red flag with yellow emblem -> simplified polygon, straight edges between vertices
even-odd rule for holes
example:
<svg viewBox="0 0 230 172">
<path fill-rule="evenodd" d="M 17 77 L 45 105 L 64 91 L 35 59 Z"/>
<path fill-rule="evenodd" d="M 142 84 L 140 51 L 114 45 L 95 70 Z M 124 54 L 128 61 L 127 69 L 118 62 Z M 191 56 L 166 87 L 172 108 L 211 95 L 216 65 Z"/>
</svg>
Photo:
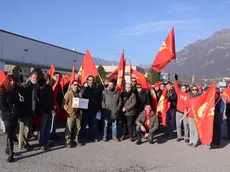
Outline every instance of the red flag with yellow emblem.
<svg viewBox="0 0 230 172">
<path fill-rule="evenodd" d="M 106 78 L 111 79 L 111 80 L 114 79 L 116 80 L 118 75 L 117 67 L 116 69 L 107 75 L 106 74 Z"/>
<path fill-rule="evenodd" d="M 160 49 L 152 65 L 152 67 L 155 71 L 160 72 L 167 64 L 171 62 L 171 60 L 176 59 L 175 44 L 175 38 L 174 31 L 174 27 L 173 27 L 163 44 Z"/>
<path fill-rule="evenodd" d="M 78 76 L 79 82 L 82 86 L 85 83 L 89 75 L 92 75 L 94 77 L 99 76 L 99 74 L 91 56 L 87 48 L 83 61 L 82 60 L 82 65 L 78 73 Z"/>
<path fill-rule="evenodd" d="M 167 89 L 164 89 L 164 90 L 161 96 L 157 106 L 157 116 L 160 118 L 163 125 L 166 126 L 166 114 L 168 110 L 170 107 L 170 102 L 166 99 Z"/>
<path fill-rule="evenodd" d="M 215 101 L 216 83 L 213 83 L 207 91 L 202 95 L 198 97 L 197 98 L 196 104 L 195 104 L 192 106 L 192 110 L 194 115 L 194 119 L 196 126 L 202 145 L 210 144 L 212 141 L 213 131 L 214 115 Z"/>
<path fill-rule="evenodd" d="M 230 86 L 228 86 L 221 95 L 221 96 L 227 100 L 229 103 L 230 101 Z"/>
<path fill-rule="evenodd" d="M 124 88 L 124 80 L 125 68 L 126 62 L 124 56 L 124 50 L 122 50 L 122 52 L 119 65 L 117 69 L 118 72 L 117 83 L 116 87 L 119 92 L 122 93 Z"/>
</svg>

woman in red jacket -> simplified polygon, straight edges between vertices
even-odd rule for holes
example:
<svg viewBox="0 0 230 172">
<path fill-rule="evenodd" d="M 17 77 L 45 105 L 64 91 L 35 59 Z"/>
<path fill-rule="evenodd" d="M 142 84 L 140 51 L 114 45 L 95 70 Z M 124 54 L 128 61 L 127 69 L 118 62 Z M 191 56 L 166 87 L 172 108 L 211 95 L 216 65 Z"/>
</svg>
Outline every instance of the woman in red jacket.
<svg viewBox="0 0 230 172">
<path fill-rule="evenodd" d="M 190 94 L 191 93 L 187 92 L 187 86 L 183 84 L 179 90 L 178 81 L 178 75 L 175 75 L 175 77 L 174 88 L 177 95 L 177 106 L 176 117 L 177 135 L 177 140 L 175 141 L 179 142 L 183 140 L 182 135 L 181 126 L 182 122 L 183 121 L 184 131 L 184 139 L 187 144 L 189 141 L 189 130 L 188 119 L 186 117 L 183 118 L 184 115 L 185 109 L 185 105 L 186 105 L 189 98 Z"/>
</svg>

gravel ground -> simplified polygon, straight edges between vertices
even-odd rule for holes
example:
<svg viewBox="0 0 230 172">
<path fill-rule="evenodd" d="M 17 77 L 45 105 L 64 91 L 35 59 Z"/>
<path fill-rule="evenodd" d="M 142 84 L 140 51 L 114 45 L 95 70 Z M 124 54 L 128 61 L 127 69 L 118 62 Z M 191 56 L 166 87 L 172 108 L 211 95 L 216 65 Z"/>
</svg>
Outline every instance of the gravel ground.
<svg viewBox="0 0 230 172">
<path fill-rule="evenodd" d="M 57 143 L 50 151 L 45 152 L 35 148 L 33 151 L 29 152 L 19 151 L 16 147 L 16 162 L 10 164 L 5 162 L 6 156 L 4 152 L 5 145 L 4 136 L 0 136 L 0 143 L 1 147 L 0 152 L 0 172 L 77 172 L 97 172 L 101 171 L 116 172 L 183 172 L 223 172 L 221 171 L 230 172 L 230 147 L 226 141 L 222 141 L 221 149 L 209 150 L 209 147 L 205 146 L 200 146 L 196 148 L 189 147 L 183 142 L 178 143 L 174 140 L 170 140 L 168 141 L 163 137 L 158 138 L 158 142 L 151 145 L 147 143 L 137 146 L 127 140 L 119 143 L 112 141 L 107 142 L 87 143 L 85 146 L 73 148 L 65 148 L 62 143 Z M 31 144 L 37 144 L 34 140 Z"/>
</svg>

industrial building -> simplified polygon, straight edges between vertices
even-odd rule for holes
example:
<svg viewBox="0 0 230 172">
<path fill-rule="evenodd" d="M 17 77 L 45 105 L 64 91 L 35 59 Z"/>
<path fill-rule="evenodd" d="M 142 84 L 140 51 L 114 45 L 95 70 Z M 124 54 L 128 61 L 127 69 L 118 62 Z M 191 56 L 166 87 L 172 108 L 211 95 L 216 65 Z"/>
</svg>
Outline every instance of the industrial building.
<svg viewBox="0 0 230 172">
<path fill-rule="evenodd" d="M 20 76 L 20 79 L 22 82 L 25 81 L 29 73 L 35 68 L 41 68 L 44 73 L 48 71 L 52 63 L 55 65 L 56 69 L 64 74 L 66 73 L 70 73 L 71 68 L 74 63 L 77 70 L 80 68 L 84 54 L 68 49 L 40 41 L 23 36 L 17 34 L 2 30 L 0 30 L 0 68 L 8 73 L 12 73 L 16 66 Z"/>
</svg>

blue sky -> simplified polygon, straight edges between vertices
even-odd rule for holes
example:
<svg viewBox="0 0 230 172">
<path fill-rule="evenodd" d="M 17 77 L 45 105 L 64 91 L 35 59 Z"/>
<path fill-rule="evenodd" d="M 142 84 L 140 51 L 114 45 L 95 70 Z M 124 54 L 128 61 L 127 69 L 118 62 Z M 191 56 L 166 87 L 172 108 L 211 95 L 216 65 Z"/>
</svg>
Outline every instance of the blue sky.
<svg viewBox="0 0 230 172">
<path fill-rule="evenodd" d="M 151 64 L 172 26 L 175 26 L 176 42 L 176 49 L 181 50 L 184 46 L 197 40 L 206 38 L 210 36 L 215 32 L 223 28 L 230 28 L 230 9 L 230 0 L 194 0 L 190 1 L 186 0 L 166 0 L 162 1 L 150 0 L 68 0 L 41 0 L 37 1 L 25 0 L 2 0 L 0 7 L 0 28 L 12 32 L 68 48 L 76 48 L 77 51 L 84 52 L 87 47 L 90 51 L 92 56 L 112 60 L 119 60 L 122 48 L 125 48 L 125 56 L 131 59 L 133 64 Z"/>
</svg>

